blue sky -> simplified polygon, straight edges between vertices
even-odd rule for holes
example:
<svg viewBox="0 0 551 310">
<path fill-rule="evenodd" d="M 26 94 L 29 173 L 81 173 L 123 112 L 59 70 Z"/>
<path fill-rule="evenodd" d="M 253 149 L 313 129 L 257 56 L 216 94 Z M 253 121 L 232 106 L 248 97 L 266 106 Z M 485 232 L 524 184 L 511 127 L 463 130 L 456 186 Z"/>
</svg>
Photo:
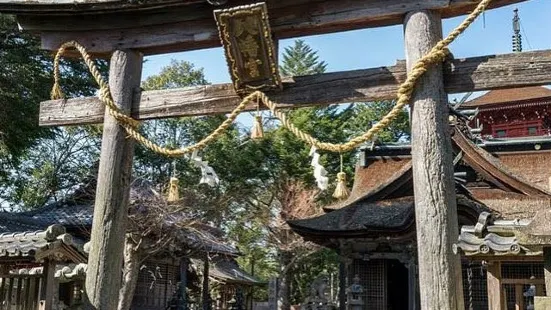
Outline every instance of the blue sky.
<svg viewBox="0 0 551 310">
<path fill-rule="evenodd" d="M 451 46 L 451 50 L 456 58 L 505 53 L 511 52 L 512 18 L 514 8 L 518 8 L 522 26 L 523 46 L 525 51 L 551 48 L 551 0 L 532 0 L 521 3 L 493 10 L 487 11 L 484 18 L 480 18 L 461 36 Z M 375 28 L 313 36 L 302 37 L 313 49 L 317 50 L 320 59 L 328 62 L 328 71 L 339 71 L 375 67 L 394 64 L 398 59 L 404 59 L 403 32 L 402 25 L 387 27 Z M 144 64 L 143 77 L 158 73 L 162 67 L 170 63 L 170 59 L 186 60 L 204 69 L 207 80 L 212 83 L 221 83 L 230 82 L 227 66 L 221 47 L 203 50 L 146 57 L 148 61 Z M 457 17 L 444 20 L 443 25 L 445 34 L 459 24 L 464 17 Z M 280 53 L 288 46 L 293 43 L 294 38 L 280 41 Z"/>
</svg>

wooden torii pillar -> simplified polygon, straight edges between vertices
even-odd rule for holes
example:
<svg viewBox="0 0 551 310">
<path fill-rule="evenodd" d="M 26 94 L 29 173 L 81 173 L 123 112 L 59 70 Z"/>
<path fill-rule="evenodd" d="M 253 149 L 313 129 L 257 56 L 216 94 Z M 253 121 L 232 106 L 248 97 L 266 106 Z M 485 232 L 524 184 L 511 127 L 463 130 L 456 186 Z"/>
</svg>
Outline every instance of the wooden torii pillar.
<svg viewBox="0 0 551 310">
<path fill-rule="evenodd" d="M 120 0 L 71 2 L 39 0 L 0 0 L 0 13 L 15 13 L 22 29 L 40 33 L 44 50 L 55 51 L 63 42 L 75 40 L 97 55 L 111 55 L 110 84 L 115 104 L 138 120 L 168 117 L 228 113 L 241 101 L 232 84 L 214 85 L 176 90 L 145 92 L 138 96 L 142 57 L 140 53 L 155 54 L 219 46 L 218 31 L 212 16 L 213 7 L 202 0 L 177 1 L 169 0 L 130 2 Z M 457 227 L 449 141 L 447 133 L 447 116 L 445 91 L 452 93 L 485 90 L 514 86 L 544 85 L 551 83 L 551 53 L 547 51 L 486 56 L 446 62 L 442 74 L 442 66 L 431 67 L 419 84 L 413 100 L 412 127 L 414 178 L 415 188 L 422 309 L 460 309 L 462 301 L 458 258 L 451 253 L 451 244 L 456 237 Z M 50 126 L 104 123 L 104 131 L 86 289 L 93 309 L 115 310 L 119 290 L 133 145 L 96 97 L 48 101 L 41 104 L 40 125 Z M 278 39 L 403 23 L 405 28 L 407 63 L 408 68 L 441 37 L 440 13 L 445 17 L 462 15 L 472 10 L 478 1 L 470 0 L 386 0 L 383 8 L 382 1 L 284 0 L 267 0 L 273 34 Z M 394 99 L 398 84 L 404 81 L 407 65 L 400 63 L 394 66 L 325 74 L 284 80 L 285 91 L 268 94 L 283 107 L 296 108 L 310 105 Z M 494 8 L 524 0 L 494 0 Z M 311 11 L 313 15 L 293 13 Z"/>
<path fill-rule="evenodd" d="M 121 278 L 130 186 L 132 175 L 132 165 L 134 150 L 134 141 L 128 138 L 124 129 L 118 124 L 117 120 L 106 111 L 104 123 L 94 211 L 94 215 L 86 280 L 86 293 L 88 300 L 94 309 L 117 309 L 119 292 L 121 285 Z M 114 102 L 122 111 L 129 114 L 139 92 L 143 58 L 141 53 L 129 50 L 115 50 L 111 56 L 109 75 L 109 84 Z"/>
<path fill-rule="evenodd" d="M 455 187 L 453 175 L 452 152 L 448 115 L 448 101 L 444 86 L 442 64 L 431 66 L 418 82 L 411 105 L 411 149 L 413 175 L 417 240 L 421 309 L 464 309 L 460 256 L 452 252 L 452 245 L 457 240 L 458 229 Z M 408 72 L 413 67 L 417 60 L 427 54 L 438 41 L 442 39 L 442 29 L 440 13 L 433 11 L 416 11 L 407 14 L 404 21 L 406 57 Z"/>
</svg>

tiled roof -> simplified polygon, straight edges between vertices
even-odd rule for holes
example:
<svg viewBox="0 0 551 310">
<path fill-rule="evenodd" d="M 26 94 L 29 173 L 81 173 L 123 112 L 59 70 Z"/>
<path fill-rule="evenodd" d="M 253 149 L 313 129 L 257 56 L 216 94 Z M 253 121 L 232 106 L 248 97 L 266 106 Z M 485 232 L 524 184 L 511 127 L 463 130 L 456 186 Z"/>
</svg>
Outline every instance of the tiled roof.
<svg viewBox="0 0 551 310">
<path fill-rule="evenodd" d="M 0 233 L 6 233 L 20 231 L 34 231 L 41 230 L 47 227 L 48 224 L 31 218 L 20 213 L 0 212 Z"/>
<path fill-rule="evenodd" d="M 44 207 L 28 212 L 27 212 L 21 214 L 27 216 L 40 223 L 48 225 L 59 224 L 68 227 L 86 227 L 92 225 L 93 213 L 93 204 L 74 204 L 65 202 L 61 202 L 44 206 Z"/>
<path fill-rule="evenodd" d="M 0 257 L 32 257 L 36 259 L 41 259 L 40 252 L 59 248 L 69 252 L 66 257 L 75 261 L 84 261 L 83 244 L 66 233 L 65 227 L 58 225 L 52 225 L 43 230 L 31 231 L 24 231 L 20 229 L 19 232 L 0 233 Z"/>
<path fill-rule="evenodd" d="M 220 254 L 234 256 L 240 255 L 239 251 L 234 247 L 230 245 L 224 240 L 211 234 L 210 232 L 195 229 L 191 229 L 179 228 L 177 236 L 178 240 L 184 244 L 187 247 L 195 251 Z"/>
<path fill-rule="evenodd" d="M 460 108 L 472 108 L 493 105 L 508 103 L 521 102 L 531 100 L 543 99 L 551 104 L 551 89 L 539 86 L 534 86 L 530 87 L 512 88 L 494 90 L 490 91 L 479 97 L 466 102 Z"/>
<path fill-rule="evenodd" d="M 89 197 L 94 197 L 89 193 L 96 184 L 86 185 L 87 190 L 88 202 L 84 199 L 71 197 L 64 201 L 53 203 L 32 211 L 17 213 L 0 213 L 0 232 L 38 231 L 52 225 L 61 225 L 67 229 L 76 228 L 90 228 L 92 225 L 94 209 L 93 202 Z M 235 256 L 240 254 L 237 249 L 224 240 L 222 231 L 214 227 L 197 222 L 191 229 L 182 228 L 177 224 L 187 217 L 183 214 L 170 214 L 164 218 L 165 224 L 172 227 L 172 231 L 176 232 L 176 236 L 183 246 L 194 251 L 213 253 Z M 132 183 L 130 195 L 130 204 L 144 212 L 145 210 L 142 204 L 144 200 L 154 199 L 155 194 L 148 182 L 140 179 Z M 76 196 L 83 197 L 82 192 Z"/>
</svg>

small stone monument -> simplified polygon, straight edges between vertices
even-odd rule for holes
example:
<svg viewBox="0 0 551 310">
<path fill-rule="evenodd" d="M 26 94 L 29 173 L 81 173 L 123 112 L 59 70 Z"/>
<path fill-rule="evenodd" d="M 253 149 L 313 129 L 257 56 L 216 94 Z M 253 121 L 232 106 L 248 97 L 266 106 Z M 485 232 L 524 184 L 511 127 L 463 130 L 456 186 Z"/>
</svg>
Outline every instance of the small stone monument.
<svg viewBox="0 0 551 310">
<path fill-rule="evenodd" d="M 360 283 L 360 279 L 358 275 L 356 274 L 353 279 L 353 282 L 351 286 L 346 290 L 347 298 L 347 309 L 350 310 L 360 310 L 363 308 L 364 302 L 362 297 L 363 289 L 363 288 Z"/>
<path fill-rule="evenodd" d="M 310 294 L 305 300 L 302 304 L 301 310 L 331 310 L 336 309 L 336 305 L 326 297 L 326 291 L 328 284 L 328 280 L 327 276 L 322 275 L 315 279 L 310 286 Z"/>
</svg>

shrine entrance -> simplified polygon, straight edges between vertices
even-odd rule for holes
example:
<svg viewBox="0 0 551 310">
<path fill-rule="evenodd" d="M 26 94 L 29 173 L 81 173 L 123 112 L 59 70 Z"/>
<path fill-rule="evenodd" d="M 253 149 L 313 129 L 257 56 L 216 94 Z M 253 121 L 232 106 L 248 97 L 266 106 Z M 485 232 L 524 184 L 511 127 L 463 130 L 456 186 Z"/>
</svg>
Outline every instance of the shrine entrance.
<svg viewBox="0 0 551 310">
<path fill-rule="evenodd" d="M 362 299 L 365 301 L 363 309 L 368 310 L 402 310 L 415 309 L 410 306 L 410 302 L 415 302 L 410 297 L 410 287 L 409 270 L 403 263 L 396 259 L 371 259 L 369 260 L 355 259 L 353 263 L 349 266 L 348 279 L 349 286 L 356 274 L 357 275 L 363 288 L 363 294 Z M 416 278 L 413 282 L 417 282 Z"/>
<path fill-rule="evenodd" d="M 397 260 L 386 260 L 387 292 L 387 310 L 408 310 L 409 304 L 409 279 L 408 270 L 404 264 Z"/>
</svg>

